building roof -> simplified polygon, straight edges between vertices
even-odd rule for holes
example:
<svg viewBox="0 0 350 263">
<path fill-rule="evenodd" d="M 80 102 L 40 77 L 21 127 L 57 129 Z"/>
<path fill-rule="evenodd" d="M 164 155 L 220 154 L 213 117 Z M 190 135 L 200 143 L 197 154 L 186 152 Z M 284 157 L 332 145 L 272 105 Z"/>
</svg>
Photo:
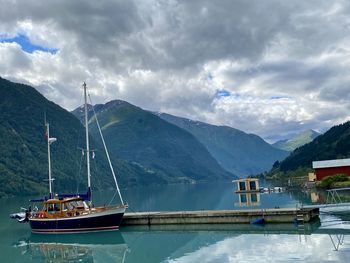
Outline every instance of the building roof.
<svg viewBox="0 0 350 263">
<path fill-rule="evenodd" d="M 332 160 L 318 161 L 314 161 L 312 162 L 312 166 L 314 169 L 321 168 L 341 167 L 346 166 L 350 166 L 350 158 L 348 159 L 342 159 Z"/>
</svg>

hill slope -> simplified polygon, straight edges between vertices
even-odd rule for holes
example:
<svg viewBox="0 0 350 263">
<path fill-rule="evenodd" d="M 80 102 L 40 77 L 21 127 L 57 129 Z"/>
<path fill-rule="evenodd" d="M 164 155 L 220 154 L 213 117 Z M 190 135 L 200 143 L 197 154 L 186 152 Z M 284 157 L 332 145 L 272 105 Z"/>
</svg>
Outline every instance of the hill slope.
<svg viewBox="0 0 350 263">
<path fill-rule="evenodd" d="M 282 150 L 276 149 L 262 139 L 258 136 L 253 134 L 247 134 L 239 130 L 225 126 L 217 126 L 174 116 L 160 112 L 159 116 L 165 120 L 178 126 L 186 130 L 192 134 L 203 144 L 222 167 L 231 172 L 240 176 L 245 176 L 258 173 L 269 170 L 275 161 L 283 159 L 289 154 Z"/>
<path fill-rule="evenodd" d="M 350 121 L 336 126 L 335 126 L 322 135 L 319 136 L 309 143 L 296 149 L 296 150 L 292 152 L 290 156 L 280 163 L 279 168 L 282 171 L 286 171 L 295 170 L 300 167 L 307 167 L 311 168 L 312 162 L 313 161 L 335 159 L 346 158 L 350 158 Z"/>
<path fill-rule="evenodd" d="M 39 193 L 48 193 L 47 170 L 47 147 L 44 135 L 44 112 L 50 125 L 50 136 L 59 139 L 51 147 L 52 171 L 54 179 L 54 191 L 75 191 L 79 188 L 85 190 L 86 182 L 85 168 L 81 168 L 81 174 L 79 166 L 82 152 L 77 147 L 84 147 L 84 128 L 76 117 L 59 106 L 49 101 L 33 88 L 29 86 L 15 83 L 0 78 L 0 181 L 0 197 L 8 196 L 34 194 Z M 113 162 L 117 169 L 117 173 L 123 185 L 134 184 L 146 177 L 148 173 L 139 167 L 113 158 Z M 101 159 L 102 155 L 97 150 L 97 156 L 92 163 L 92 179 L 94 186 L 105 187 L 114 183 L 108 168 L 106 160 Z M 92 139 L 92 147 L 98 150 L 98 146 Z"/>
<path fill-rule="evenodd" d="M 297 148 L 310 142 L 318 136 L 321 134 L 313 130 L 306 130 L 289 139 L 283 140 L 278 141 L 271 145 L 276 148 L 291 152 Z"/>
<path fill-rule="evenodd" d="M 153 173 L 161 174 L 165 181 L 169 182 L 200 181 L 232 179 L 233 175 L 222 169 L 216 161 L 202 144 L 198 142 L 194 136 L 178 127 L 165 121 L 149 112 L 123 101 L 115 100 L 103 105 L 97 105 L 94 107 L 98 117 L 106 142 L 108 142 L 110 151 L 117 155 L 121 158 L 129 161 L 134 162 Z M 98 133 L 94 118 L 90 118 L 92 132 L 96 137 Z M 80 120 L 82 116 L 82 109 L 78 108 L 73 112 Z"/>
</svg>

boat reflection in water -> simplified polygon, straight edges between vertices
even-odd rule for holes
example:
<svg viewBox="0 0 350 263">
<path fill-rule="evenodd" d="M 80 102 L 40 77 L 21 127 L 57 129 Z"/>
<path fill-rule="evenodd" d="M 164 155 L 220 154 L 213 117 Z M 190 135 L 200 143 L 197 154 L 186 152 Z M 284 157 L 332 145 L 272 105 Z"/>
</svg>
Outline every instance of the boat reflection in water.
<svg viewBox="0 0 350 263">
<path fill-rule="evenodd" d="M 26 254 L 32 261 L 39 262 L 120 262 L 124 262 L 127 250 L 127 246 L 120 232 L 106 232 L 104 233 L 92 233 L 77 235 L 39 235 L 33 234 L 28 238 L 23 238 L 19 240 L 15 246 L 21 249 L 21 254 Z"/>
<path fill-rule="evenodd" d="M 77 244 L 73 245 L 62 244 L 56 243 L 41 243 L 37 244 L 30 244 L 31 253 L 34 254 L 38 253 L 38 257 L 42 256 L 48 262 L 94 262 L 92 250 L 91 248 L 83 246 Z"/>
</svg>

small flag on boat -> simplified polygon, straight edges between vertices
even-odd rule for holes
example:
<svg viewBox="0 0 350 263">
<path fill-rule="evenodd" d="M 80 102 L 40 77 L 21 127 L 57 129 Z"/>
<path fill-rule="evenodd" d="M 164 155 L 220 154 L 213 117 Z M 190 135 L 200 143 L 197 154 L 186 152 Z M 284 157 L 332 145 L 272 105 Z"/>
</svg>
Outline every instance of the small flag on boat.
<svg viewBox="0 0 350 263">
<path fill-rule="evenodd" d="M 92 159 L 96 158 L 95 157 L 95 152 L 93 150 L 92 155 Z"/>
<path fill-rule="evenodd" d="M 49 124 L 47 123 L 45 124 L 46 128 L 45 133 L 44 137 L 45 135 L 45 140 L 48 141 L 49 145 L 50 145 L 54 142 L 58 140 L 55 138 L 50 138 L 49 135 Z"/>
</svg>

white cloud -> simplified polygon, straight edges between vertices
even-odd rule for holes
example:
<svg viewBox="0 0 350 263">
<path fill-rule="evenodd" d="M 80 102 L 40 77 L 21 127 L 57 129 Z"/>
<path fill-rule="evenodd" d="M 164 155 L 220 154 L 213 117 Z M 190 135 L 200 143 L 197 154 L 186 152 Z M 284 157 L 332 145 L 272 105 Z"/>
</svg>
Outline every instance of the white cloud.
<svg viewBox="0 0 350 263">
<path fill-rule="evenodd" d="M 350 25 L 348 1 L 294 1 L 289 3 L 272 0 L 264 1 L 224 1 L 216 2 L 203 0 L 193 1 L 162 1 L 158 0 L 138 1 L 51 1 L 44 4 L 40 1 L 2 1 L 0 5 L 8 7 L 0 9 L 0 36 L 26 35 L 33 44 L 59 49 L 57 53 L 53 54 L 37 51 L 31 54 L 24 52 L 17 43 L 0 43 L 0 76 L 31 84 L 51 100 L 70 110 L 78 106 L 80 102 L 80 86 L 83 80 L 91 87 L 95 103 L 100 103 L 115 99 L 123 99 L 147 109 L 166 112 L 215 124 L 229 125 L 242 130 L 255 133 L 271 141 L 308 128 L 324 131 L 331 126 L 349 120 L 350 100 L 348 74 L 350 67 L 349 29 Z M 216 94 L 219 89 L 230 92 L 231 96 L 218 98 Z"/>
<path fill-rule="evenodd" d="M 272 235 L 247 234 L 234 237 L 229 237 L 213 244 L 201 247 L 197 250 L 178 257 L 173 257 L 165 262 L 242 262 L 293 262 L 297 261 L 304 262 L 322 262 L 326 261 L 337 262 L 347 262 L 347 257 L 346 253 L 339 251 L 335 251 L 328 235 L 320 235 L 314 234 L 309 236 L 287 235 Z"/>
</svg>

